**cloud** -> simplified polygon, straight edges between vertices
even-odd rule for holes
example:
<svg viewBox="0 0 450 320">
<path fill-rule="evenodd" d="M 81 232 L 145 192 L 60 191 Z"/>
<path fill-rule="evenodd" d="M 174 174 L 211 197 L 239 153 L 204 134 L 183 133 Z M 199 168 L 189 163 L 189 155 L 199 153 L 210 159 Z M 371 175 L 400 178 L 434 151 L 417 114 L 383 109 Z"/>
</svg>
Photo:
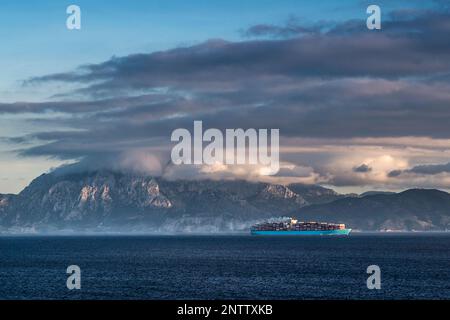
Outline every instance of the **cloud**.
<svg viewBox="0 0 450 320">
<path fill-rule="evenodd" d="M 408 19 L 401 13 L 394 14 L 390 21 L 385 22 L 383 32 L 368 32 L 362 19 L 357 25 L 353 20 L 339 24 L 333 30 L 304 37 L 289 39 L 229 42 L 222 40 L 210 40 L 199 45 L 145 54 L 137 54 L 121 57 L 114 57 L 102 63 L 85 65 L 71 72 L 46 75 L 29 79 L 27 83 L 41 83 L 51 81 L 88 84 L 83 91 L 89 93 L 112 93 L 123 90 L 173 87 L 187 89 L 216 88 L 232 87 L 235 80 L 238 86 L 244 82 L 259 80 L 263 77 L 297 79 L 312 77 L 379 77 L 393 79 L 415 76 L 421 77 L 448 70 L 450 65 L 450 43 L 444 39 L 450 34 L 448 23 L 450 16 L 449 12 L 420 11 Z"/>
<path fill-rule="evenodd" d="M 393 170 L 389 172 L 388 175 L 388 176 L 392 178 L 400 176 L 402 172 L 401 170 Z"/>
<path fill-rule="evenodd" d="M 401 174 L 412 164 L 448 157 L 450 112 L 450 42 L 445 40 L 450 36 L 449 11 L 397 11 L 384 23 L 382 32 L 369 32 L 365 26 L 365 21 L 351 20 L 340 23 L 321 22 L 308 26 L 294 19 L 288 20 L 284 25 L 258 24 L 246 30 L 246 36 L 258 36 L 258 40 L 248 39 L 234 42 L 215 39 L 196 45 L 156 52 L 114 57 L 101 63 L 84 65 L 69 72 L 46 75 L 26 80 L 25 85 L 44 86 L 56 81 L 62 87 L 60 94 L 42 102 L 0 103 L 0 115 L 5 118 L 12 115 L 23 117 L 25 123 L 42 128 L 30 134 L 8 138 L 21 156 L 40 156 L 79 161 L 87 168 L 111 167 L 129 168 L 169 177 L 208 177 L 261 179 L 260 168 L 216 167 L 167 167 L 171 146 L 170 133 L 177 128 L 192 129 L 194 120 L 202 120 L 205 128 L 257 128 L 279 128 L 282 142 L 281 160 L 288 164 L 272 179 L 331 183 L 343 186 L 356 185 L 391 184 L 401 186 L 409 183 Z M 58 116 L 42 118 L 44 113 Z"/>
<path fill-rule="evenodd" d="M 359 173 L 366 173 L 372 171 L 372 168 L 365 164 L 363 164 L 359 166 L 353 168 L 353 171 Z"/>
<path fill-rule="evenodd" d="M 320 33 L 324 27 L 322 24 L 318 24 L 307 26 L 303 25 L 296 16 L 292 16 L 284 23 L 286 24 L 280 26 L 272 24 L 260 24 L 254 25 L 241 32 L 243 37 L 264 37 L 283 38 L 287 38 L 295 36 L 307 35 Z"/>
<path fill-rule="evenodd" d="M 425 174 L 432 175 L 440 173 L 450 173 L 450 162 L 445 164 L 424 165 L 420 165 L 416 166 L 409 170 L 411 172 L 419 174 Z"/>
<path fill-rule="evenodd" d="M 390 178 L 391 177 L 398 177 L 401 175 L 407 174 L 424 175 L 437 175 L 443 173 L 450 173 L 450 163 L 446 163 L 444 164 L 436 164 L 418 165 L 406 170 L 395 170 L 389 173 Z"/>
<path fill-rule="evenodd" d="M 315 172 L 313 168 L 309 167 L 305 167 L 286 162 L 281 164 L 279 172 L 275 175 L 271 176 L 262 174 L 267 167 L 259 165 L 226 165 L 222 164 L 208 165 L 191 165 L 177 166 L 169 164 L 164 170 L 163 177 L 170 180 L 183 179 L 194 180 L 192 179 L 202 180 L 207 179 L 220 180 L 241 179 L 253 181 L 257 180 L 272 183 L 282 184 L 299 183 L 314 184 L 323 181 L 319 174 Z"/>
<path fill-rule="evenodd" d="M 450 72 L 450 45 L 444 40 L 450 33 L 446 22 L 450 17 L 447 12 L 438 13 L 421 10 L 408 19 L 400 12 L 394 14 L 382 33 L 371 33 L 353 21 L 342 23 L 328 31 L 305 37 L 291 39 L 230 42 L 219 40 L 211 40 L 198 45 L 153 53 L 114 57 L 102 63 L 85 65 L 71 72 L 43 76 L 30 79 L 31 83 L 42 84 L 52 81 L 84 84 L 81 92 L 88 98 L 94 94 L 96 100 L 48 102 L 37 104 L 0 104 L 0 112 L 41 112 L 56 111 L 82 115 L 65 123 L 74 127 L 107 129 L 107 122 L 121 122 L 110 126 L 111 130 L 133 131 L 137 134 L 145 132 L 149 135 L 167 136 L 173 128 L 190 126 L 194 118 L 201 119 L 218 128 L 248 127 L 261 128 L 281 128 L 284 135 L 307 137 L 384 137 L 427 136 L 437 138 L 449 138 L 448 122 L 450 118 L 450 83 L 446 81 L 429 81 Z"/>
<path fill-rule="evenodd" d="M 33 114 L 55 112 L 71 114 L 96 113 L 103 113 L 108 112 L 113 114 L 121 111 L 144 106 L 153 107 L 153 112 L 158 112 L 158 106 L 160 107 L 162 102 L 167 102 L 169 96 L 156 93 L 152 94 L 148 94 L 128 97 L 120 97 L 104 99 L 69 101 L 58 101 L 32 102 L 0 103 L 0 114 L 12 114 L 29 113 Z M 171 98 L 176 99 L 176 95 L 172 95 Z"/>
</svg>

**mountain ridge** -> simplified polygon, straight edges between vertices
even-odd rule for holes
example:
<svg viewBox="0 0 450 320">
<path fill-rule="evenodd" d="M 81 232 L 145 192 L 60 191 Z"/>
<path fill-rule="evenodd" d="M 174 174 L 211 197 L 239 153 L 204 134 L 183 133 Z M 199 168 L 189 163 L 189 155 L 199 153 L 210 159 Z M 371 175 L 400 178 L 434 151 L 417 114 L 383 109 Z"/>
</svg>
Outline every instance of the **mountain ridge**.
<svg viewBox="0 0 450 320">
<path fill-rule="evenodd" d="M 54 173 L 44 174 L 35 179 L 17 195 L 0 195 L 0 231 L 7 232 L 13 231 L 50 232 L 61 230 L 90 231 L 157 232 L 222 232 L 245 231 L 254 223 L 269 218 L 284 216 L 296 216 L 304 220 L 319 220 L 344 223 L 357 230 L 447 230 L 450 224 L 450 194 L 436 189 L 412 189 L 397 193 L 374 193 L 363 196 L 339 194 L 333 190 L 316 185 L 290 184 L 286 186 L 277 184 L 239 180 L 170 180 L 144 175 L 103 170 L 98 171 L 63 174 Z"/>
<path fill-rule="evenodd" d="M 298 212 L 307 218 L 313 217 L 321 219 L 328 219 L 333 218 L 347 221 L 347 223 L 355 225 L 364 230 L 381 230 L 385 231 L 392 230 L 426 231 L 448 230 L 450 227 L 450 194 L 444 191 L 433 189 L 421 189 L 415 188 L 392 194 L 375 194 L 362 197 L 354 198 L 349 197 L 337 200 L 330 203 L 318 205 L 312 205 L 307 208 L 303 208 Z"/>
</svg>

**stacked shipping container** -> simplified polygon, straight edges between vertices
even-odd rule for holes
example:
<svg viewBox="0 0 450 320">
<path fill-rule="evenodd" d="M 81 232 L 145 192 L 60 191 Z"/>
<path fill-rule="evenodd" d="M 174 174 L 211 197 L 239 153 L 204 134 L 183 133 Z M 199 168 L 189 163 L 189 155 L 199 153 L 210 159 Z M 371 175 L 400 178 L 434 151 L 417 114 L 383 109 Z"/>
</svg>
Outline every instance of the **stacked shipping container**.
<svg viewBox="0 0 450 320">
<path fill-rule="evenodd" d="M 261 231 L 303 231 L 326 230 L 341 230 L 345 229 L 345 224 L 328 223 L 318 222 L 297 222 L 294 218 L 289 221 L 267 222 L 258 224 L 252 227 L 252 230 Z"/>
</svg>

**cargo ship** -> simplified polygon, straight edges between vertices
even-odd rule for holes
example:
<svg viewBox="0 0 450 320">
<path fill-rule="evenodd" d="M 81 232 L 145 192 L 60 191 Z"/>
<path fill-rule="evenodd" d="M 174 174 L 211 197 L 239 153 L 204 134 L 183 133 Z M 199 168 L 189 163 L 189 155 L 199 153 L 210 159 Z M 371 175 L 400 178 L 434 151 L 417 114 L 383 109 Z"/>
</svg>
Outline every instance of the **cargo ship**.
<svg viewBox="0 0 450 320">
<path fill-rule="evenodd" d="M 251 234 L 254 235 L 349 235 L 351 229 L 346 228 L 345 224 L 328 223 L 320 222 L 300 222 L 294 218 L 290 218 L 272 222 L 266 222 L 255 225 L 251 227 Z"/>
</svg>

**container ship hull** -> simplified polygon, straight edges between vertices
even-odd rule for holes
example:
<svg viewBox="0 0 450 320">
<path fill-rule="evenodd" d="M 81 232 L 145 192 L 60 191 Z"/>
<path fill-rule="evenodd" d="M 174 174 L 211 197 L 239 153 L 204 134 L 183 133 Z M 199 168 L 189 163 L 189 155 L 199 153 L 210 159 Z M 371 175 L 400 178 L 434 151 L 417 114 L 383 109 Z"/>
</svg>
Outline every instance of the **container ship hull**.
<svg viewBox="0 0 450 320">
<path fill-rule="evenodd" d="M 340 230 L 285 230 L 273 231 L 265 230 L 251 230 L 251 234 L 254 235 L 286 236 L 300 235 L 306 235 L 310 236 L 319 235 L 348 235 L 351 231 L 351 229 L 342 229 Z"/>
</svg>

